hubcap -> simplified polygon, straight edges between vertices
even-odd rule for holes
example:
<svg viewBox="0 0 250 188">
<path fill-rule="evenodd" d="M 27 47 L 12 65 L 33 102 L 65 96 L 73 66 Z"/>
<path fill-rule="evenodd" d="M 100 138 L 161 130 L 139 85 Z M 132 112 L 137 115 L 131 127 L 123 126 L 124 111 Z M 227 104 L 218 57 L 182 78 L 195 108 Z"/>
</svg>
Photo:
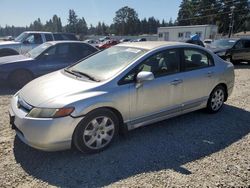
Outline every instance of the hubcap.
<svg viewBox="0 0 250 188">
<path fill-rule="evenodd" d="M 86 127 L 83 134 L 83 139 L 86 146 L 92 149 L 98 149 L 102 148 L 108 144 L 112 139 L 114 134 L 114 131 L 115 127 L 113 122 L 110 118 L 105 116 L 100 116 L 102 117 L 98 117 L 89 122 L 89 123 Z"/>
<path fill-rule="evenodd" d="M 221 89 L 217 89 L 213 94 L 212 96 L 211 103 L 212 110 L 216 111 L 217 110 L 223 105 L 224 99 L 224 91 Z"/>
</svg>

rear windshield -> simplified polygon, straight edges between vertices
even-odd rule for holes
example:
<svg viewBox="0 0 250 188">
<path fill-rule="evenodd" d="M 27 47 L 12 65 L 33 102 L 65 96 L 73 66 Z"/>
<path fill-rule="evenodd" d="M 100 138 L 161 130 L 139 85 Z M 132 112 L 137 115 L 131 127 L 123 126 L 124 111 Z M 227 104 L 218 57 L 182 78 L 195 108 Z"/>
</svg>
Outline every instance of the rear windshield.
<svg viewBox="0 0 250 188">
<path fill-rule="evenodd" d="M 77 40 L 76 36 L 72 34 L 54 34 L 54 39 L 57 40 Z"/>
</svg>

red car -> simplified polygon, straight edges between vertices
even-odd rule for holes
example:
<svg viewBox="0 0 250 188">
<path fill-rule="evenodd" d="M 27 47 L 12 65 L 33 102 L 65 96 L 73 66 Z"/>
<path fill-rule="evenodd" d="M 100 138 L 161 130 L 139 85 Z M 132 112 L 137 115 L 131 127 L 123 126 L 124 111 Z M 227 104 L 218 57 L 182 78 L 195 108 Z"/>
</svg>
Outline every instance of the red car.
<svg viewBox="0 0 250 188">
<path fill-rule="evenodd" d="M 106 49 L 119 43 L 118 41 L 114 40 L 108 40 L 102 43 L 97 47 L 100 49 Z"/>
</svg>

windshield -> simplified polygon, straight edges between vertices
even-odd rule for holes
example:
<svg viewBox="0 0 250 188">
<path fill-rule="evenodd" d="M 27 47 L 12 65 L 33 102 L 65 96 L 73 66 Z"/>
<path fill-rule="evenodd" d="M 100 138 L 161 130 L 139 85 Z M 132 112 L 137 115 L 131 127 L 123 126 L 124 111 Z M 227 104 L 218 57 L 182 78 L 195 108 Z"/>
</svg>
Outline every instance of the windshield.
<svg viewBox="0 0 250 188">
<path fill-rule="evenodd" d="M 29 51 L 27 54 L 29 57 L 36 58 L 38 56 L 47 49 L 51 46 L 53 45 L 50 43 L 44 43 L 35 48 Z"/>
<path fill-rule="evenodd" d="M 105 80 L 110 78 L 116 74 L 128 65 L 134 60 L 142 55 L 146 52 L 146 50 L 135 48 L 116 46 L 114 46 L 92 56 L 69 68 L 70 69 L 68 70 L 81 72 L 87 75 L 94 77 L 99 80 Z"/>
<path fill-rule="evenodd" d="M 222 39 L 220 40 L 215 40 L 215 41 L 211 43 L 211 47 L 216 48 L 224 48 L 222 49 L 227 48 L 232 48 L 236 41 L 237 40 L 229 39 Z"/>
<path fill-rule="evenodd" d="M 19 42 L 23 42 L 27 35 L 27 33 L 23 32 L 25 33 L 21 33 L 18 37 L 16 37 L 14 41 Z"/>
</svg>

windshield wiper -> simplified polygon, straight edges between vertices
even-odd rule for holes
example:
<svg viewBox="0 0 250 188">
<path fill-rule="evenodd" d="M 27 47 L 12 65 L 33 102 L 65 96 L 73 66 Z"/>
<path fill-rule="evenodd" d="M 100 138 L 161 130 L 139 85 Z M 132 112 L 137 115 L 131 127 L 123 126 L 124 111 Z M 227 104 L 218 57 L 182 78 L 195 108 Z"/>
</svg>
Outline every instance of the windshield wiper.
<svg viewBox="0 0 250 188">
<path fill-rule="evenodd" d="M 92 76 L 80 71 L 75 70 L 71 70 L 66 68 L 64 70 L 69 73 L 70 73 L 79 77 L 83 77 L 82 76 L 86 77 L 91 80 L 94 81 L 99 82 L 101 81 Z"/>
</svg>

